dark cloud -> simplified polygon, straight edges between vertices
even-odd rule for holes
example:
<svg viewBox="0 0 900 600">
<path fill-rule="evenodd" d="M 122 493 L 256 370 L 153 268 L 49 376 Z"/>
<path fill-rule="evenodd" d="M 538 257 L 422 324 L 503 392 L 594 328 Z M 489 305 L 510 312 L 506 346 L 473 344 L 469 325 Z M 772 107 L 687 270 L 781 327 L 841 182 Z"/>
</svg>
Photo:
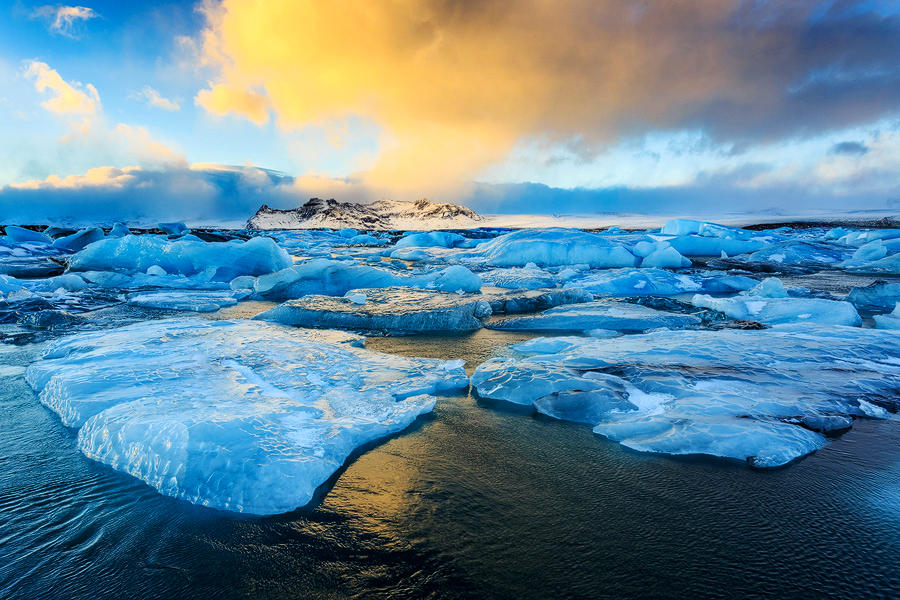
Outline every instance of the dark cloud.
<svg viewBox="0 0 900 600">
<path fill-rule="evenodd" d="M 842 155 L 861 156 L 867 154 L 870 149 L 865 144 L 857 141 L 843 141 L 832 146 L 829 153 Z"/>
</svg>

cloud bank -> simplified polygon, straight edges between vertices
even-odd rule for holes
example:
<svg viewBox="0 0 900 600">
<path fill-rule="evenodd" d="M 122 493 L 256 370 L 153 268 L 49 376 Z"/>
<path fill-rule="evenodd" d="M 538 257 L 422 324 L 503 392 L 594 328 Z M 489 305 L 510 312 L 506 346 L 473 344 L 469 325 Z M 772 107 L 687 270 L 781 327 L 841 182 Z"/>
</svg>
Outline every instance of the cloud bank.
<svg viewBox="0 0 900 600">
<path fill-rule="evenodd" d="M 871 11 L 864 2 L 698 0 L 693 2 L 594 0 L 483 0 L 416 0 L 321 2 L 310 0 L 220 0 L 204 4 L 207 26 L 201 37 L 203 60 L 217 75 L 194 101 L 215 115 L 238 114 L 260 125 L 272 117 L 283 130 L 359 116 L 374 122 L 385 130 L 379 153 L 366 182 L 374 186 L 431 193 L 473 180 L 487 166 L 502 159 L 524 138 L 575 142 L 588 156 L 621 139 L 654 131 L 701 130 L 717 143 L 741 146 L 841 129 L 897 114 L 900 102 L 900 18 Z"/>
</svg>

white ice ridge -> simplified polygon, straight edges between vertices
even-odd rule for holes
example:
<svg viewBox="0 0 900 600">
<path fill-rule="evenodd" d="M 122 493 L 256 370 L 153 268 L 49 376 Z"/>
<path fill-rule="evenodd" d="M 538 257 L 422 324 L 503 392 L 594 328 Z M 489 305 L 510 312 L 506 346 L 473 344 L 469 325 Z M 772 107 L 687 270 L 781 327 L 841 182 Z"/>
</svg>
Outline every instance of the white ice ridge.
<svg viewBox="0 0 900 600">
<path fill-rule="evenodd" d="M 677 330 L 619 337 L 614 340 L 572 337 L 538 338 L 512 346 L 521 356 L 507 359 L 492 359 L 477 367 L 471 382 L 480 397 L 534 406 L 539 412 L 561 419 L 589 423 L 595 432 L 636 450 L 674 454 L 705 454 L 744 460 L 757 467 L 776 467 L 810 453 L 825 444 L 824 434 L 849 428 L 856 417 L 883 418 L 900 407 L 900 332 L 809 324 L 780 326 L 766 330 Z"/>
<path fill-rule="evenodd" d="M 361 347 L 363 338 L 345 332 L 301 330 L 258 321 L 216 321 L 182 319 L 145 322 L 107 331 L 79 334 L 54 341 L 25 374 L 42 403 L 58 414 L 65 425 L 79 429 L 78 446 L 85 455 L 142 480 L 166 495 L 209 507 L 256 514 L 282 513 L 308 504 L 316 491 L 361 445 L 403 430 L 435 405 L 435 393 L 463 388 L 468 384 L 461 361 L 410 358 L 374 353 Z"/>
</svg>

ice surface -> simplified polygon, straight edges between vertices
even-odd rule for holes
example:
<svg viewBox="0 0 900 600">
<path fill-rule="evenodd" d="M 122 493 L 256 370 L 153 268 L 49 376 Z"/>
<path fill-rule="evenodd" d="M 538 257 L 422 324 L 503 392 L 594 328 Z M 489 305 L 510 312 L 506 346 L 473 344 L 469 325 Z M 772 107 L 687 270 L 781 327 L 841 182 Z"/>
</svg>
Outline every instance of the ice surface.
<svg viewBox="0 0 900 600">
<path fill-rule="evenodd" d="M 894 309 L 891 313 L 883 315 L 875 315 L 873 318 L 876 324 L 876 328 L 881 329 L 887 329 L 900 330 L 900 302 L 896 302 Z"/>
<path fill-rule="evenodd" d="M 164 233 L 170 235 L 182 235 L 188 233 L 190 231 L 184 223 L 179 222 L 158 223 L 158 229 Z"/>
<path fill-rule="evenodd" d="M 491 323 L 487 326 L 492 329 L 546 331 L 583 331 L 597 329 L 624 331 L 643 331 L 662 327 L 677 328 L 700 324 L 700 320 L 697 316 L 662 311 L 636 304 L 617 302 L 599 301 L 589 303 L 560 306 L 545 311 L 539 315 L 509 318 Z"/>
<path fill-rule="evenodd" d="M 780 324 L 797 322 L 853 326 L 859 326 L 862 320 L 853 305 L 848 302 L 813 298 L 771 298 L 760 296 L 739 296 L 728 298 L 717 298 L 707 295 L 697 294 L 690 300 L 693 305 L 721 312 L 733 319 L 755 321 L 766 324 Z"/>
<path fill-rule="evenodd" d="M 593 295 L 581 288 L 552 289 L 519 290 L 500 292 L 485 292 L 482 297 L 490 303 L 492 314 L 533 312 L 547 309 L 560 305 L 589 302 L 593 300 Z"/>
<path fill-rule="evenodd" d="M 648 296 L 672 296 L 680 294 L 707 291 L 715 293 L 731 292 L 749 289 L 755 285 L 757 281 L 746 277 L 717 274 L 696 274 L 676 273 L 663 269 L 647 268 L 645 269 L 616 269 L 589 273 L 582 277 L 574 277 L 566 283 L 564 287 L 578 287 L 583 288 L 598 296 L 621 297 Z"/>
<path fill-rule="evenodd" d="M 524 266 L 531 262 L 539 266 L 558 266 L 582 264 L 597 268 L 630 267 L 636 266 L 638 260 L 624 245 L 617 243 L 602 235 L 575 230 L 559 229 L 527 229 L 502 235 L 478 245 L 472 252 L 460 255 L 470 260 L 494 266 Z"/>
<path fill-rule="evenodd" d="M 287 325 L 306 327 L 343 328 L 357 330 L 373 330 L 395 332 L 472 330 L 482 327 L 482 319 L 491 315 L 490 304 L 477 295 L 463 295 L 398 287 L 377 289 L 366 289 L 364 296 L 360 290 L 352 290 L 344 297 L 317 295 L 308 295 L 299 299 L 291 300 L 258 315 L 254 319 L 278 322 Z M 354 301 L 356 295 L 362 296 L 363 302 Z"/>
<path fill-rule="evenodd" d="M 766 245 L 764 241 L 756 240 L 730 239 L 715 237 L 706 237 L 695 235 L 682 235 L 668 240 L 669 244 L 684 256 L 720 256 L 724 252 L 729 255 L 740 254 L 760 250 Z"/>
<path fill-rule="evenodd" d="M 898 252 L 877 260 L 859 265 L 853 266 L 849 266 L 847 270 L 863 273 L 888 274 L 900 275 L 900 252 Z"/>
<path fill-rule="evenodd" d="M 247 296 L 249 292 L 242 294 L 232 291 L 207 291 L 180 290 L 176 291 L 141 292 L 129 295 L 126 303 L 137 306 L 169 310 L 178 310 L 198 312 L 213 312 L 221 308 L 235 305 L 241 299 Z"/>
<path fill-rule="evenodd" d="M 132 234 L 131 233 L 130 229 L 123 223 L 115 223 L 111 229 L 107 237 L 111 237 L 115 238 L 122 237 Z"/>
<path fill-rule="evenodd" d="M 554 287 L 558 281 L 557 277 L 532 263 L 530 263 L 524 267 L 500 268 L 477 273 L 485 285 L 511 289 L 532 289 Z"/>
<path fill-rule="evenodd" d="M 413 233 L 405 236 L 396 242 L 393 248 L 422 247 L 436 247 L 451 248 L 466 244 L 469 240 L 463 236 L 456 233 L 437 231 L 427 232 Z"/>
<path fill-rule="evenodd" d="M 826 443 L 819 431 L 839 431 L 847 428 L 854 418 L 887 416 L 885 408 L 897 411 L 900 388 L 900 332 L 830 326 L 788 325 L 766 330 L 677 330 L 619 337 L 613 341 L 578 337 L 538 338 L 512 346 L 519 356 L 507 359 L 491 359 L 477 368 L 471 380 L 478 396 L 534 406 L 549 416 L 593 424 L 595 432 L 637 450 L 675 454 L 708 454 L 742 460 L 759 467 L 777 467 L 812 452 Z"/>
<path fill-rule="evenodd" d="M 212 321 L 189 319 L 151 321 L 111 330 L 76 335 L 53 342 L 26 373 L 26 379 L 39 394 L 40 401 L 59 415 L 65 425 L 78 428 L 78 448 L 87 456 L 140 479 L 167 495 L 214 508 L 259 514 L 283 513 L 309 503 L 317 489 L 362 445 L 405 429 L 420 415 L 432 410 L 438 392 L 466 387 L 467 381 L 461 362 L 382 355 L 359 347 L 360 337 L 340 332 L 297 330 L 259 321 Z"/>
<path fill-rule="evenodd" d="M 265 237 L 256 237 L 244 242 L 237 241 L 212 243 L 188 240 L 169 240 L 166 236 L 154 235 L 129 235 L 124 237 L 106 239 L 93 244 L 71 257 L 68 268 L 77 271 L 117 271 L 125 273 L 146 272 L 151 266 L 158 266 L 169 274 L 191 276 L 212 268 L 214 273 L 211 279 L 218 281 L 229 281 L 239 275 L 261 275 L 291 266 L 291 259 L 285 250 L 277 246 L 273 240 Z"/>
<path fill-rule="evenodd" d="M 645 257 L 641 262 L 641 267 L 646 268 L 672 268 L 687 267 L 691 265 L 691 261 L 683 256 L 673 246 L 666 246 L 668 247 L 658 248 Z"/>
</svg>

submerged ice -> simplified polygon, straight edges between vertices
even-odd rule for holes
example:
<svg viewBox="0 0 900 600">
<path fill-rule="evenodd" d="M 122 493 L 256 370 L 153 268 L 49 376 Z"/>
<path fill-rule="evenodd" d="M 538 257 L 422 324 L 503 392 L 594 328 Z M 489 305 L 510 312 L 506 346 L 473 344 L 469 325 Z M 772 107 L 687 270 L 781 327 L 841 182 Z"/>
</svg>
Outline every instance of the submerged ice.
<svg viewBox="0 0 900 600">
<path fill-rule="evenodd" d="M 28 367 L 25 378 L 38 393 L 41 402 L 58 414 L 64 424 L 78 429 L 78 448 L 87 456 L 140 479 L 167 495 L 214 508 L 258 514 L 282 513 L 305 505 L 357 447 L 400 431 L 434 407 L 434 394 L 468 385 L 461 361 L 404 358 L 371 352 L 360 347 L 362 338 L 342 332 L 297 330 L 259 321 L 212 321 L 187 319 L 144 322 L 113 330 L 78 334 L 57 340 L 46 349 L 41 360 Z"/>
</svg>

